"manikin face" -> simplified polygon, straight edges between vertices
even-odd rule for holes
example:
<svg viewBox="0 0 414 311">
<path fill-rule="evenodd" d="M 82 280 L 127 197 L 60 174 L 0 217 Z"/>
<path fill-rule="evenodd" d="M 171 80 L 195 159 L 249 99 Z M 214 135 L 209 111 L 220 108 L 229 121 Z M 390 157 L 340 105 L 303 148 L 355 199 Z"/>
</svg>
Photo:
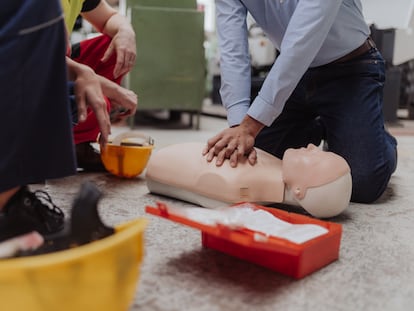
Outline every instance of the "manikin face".
<svg viewBox="0 0 414 311">
<path fill-rule="evenodd" d="M 295 195 L 298 199 L 303 199 L 308 188 L 317 187 L 324 185 L 336 180 L 351 171 L 346 161 L 341 157 L 331 152 L 327 152 L 323 151 L 314 145 L 310 143 L 307 148 L 291 149 L 286 150 L 283 157 L 282 170 L 282 178 L 287 187 L 292 190 Z"/>
</svg>

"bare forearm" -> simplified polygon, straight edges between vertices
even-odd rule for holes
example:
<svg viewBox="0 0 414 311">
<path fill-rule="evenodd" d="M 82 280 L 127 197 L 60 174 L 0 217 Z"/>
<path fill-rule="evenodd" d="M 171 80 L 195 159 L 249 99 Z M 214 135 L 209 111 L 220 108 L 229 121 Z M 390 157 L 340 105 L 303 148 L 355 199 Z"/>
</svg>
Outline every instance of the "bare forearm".
<svg viewBox="0 0 414 311">
<path fill-rule="evenodd" d="M 105 24 L 102 30 L 103 33 L 111 37 L 113 37 L 118 33 L 124 33 L 128 35 L 128 36 L 135 37 L 135 33 L 131 25 L 125 16 L 122 15 L 118 13 L 112 15 Z"/>
<path fill-rule="evenodd" d="M 102 76 L 98 75 L 99 81 L 103 92 L 105 96 L 106 96 L 109 98 L 114 98 L 117 90 L 119 87 L 119 85 L 112 81 Z"/>
<path fill-rule="evenodd" d="M 67 64 L 68 70 L 68 79 L 73 81 L 78 77 L 86 72 L 93 73 L 93 69 L 83 64 L 77 62 L 73 60 L 69 57 L 66 57 Z M 110 98 L 114 96 L 116 90 L 119 86 L 117 84 L 102 76 L 94 74 L 94 75 L 98 80 L 102 90 L 103 94 Z"/>
<path fill-rule="evenodd" d="M 82 16 L 94 26 L 98 30 L 102 33 L 112 38 L 112 39 L 101 60 L 103 62 L 107 62 L 112 55 L 116 55 L 116 63 L 113 72 L 114 77 L 117 78 L 122 76 L 129 72 L 135 64 L 136 54 L 136 44 L 135 33 L 130 23 L 126 17 L 122 15 L 116 10 L 109 6 L 106 1 L 101 1 L 99 5 L 93 10 L 82 14 Z"/>
<path fill-rule="evenodd" d="M 106 1 L 101 1 L 99 5 L 95 9 L 91 11 L 80 14 L 100 32 L 105 34 L 113 38 L 119 31 L 123 32 L 134 33 L 131 25 L 127 18 L 121 14 L 115 9 L 109 5 Z"/>
</svg>

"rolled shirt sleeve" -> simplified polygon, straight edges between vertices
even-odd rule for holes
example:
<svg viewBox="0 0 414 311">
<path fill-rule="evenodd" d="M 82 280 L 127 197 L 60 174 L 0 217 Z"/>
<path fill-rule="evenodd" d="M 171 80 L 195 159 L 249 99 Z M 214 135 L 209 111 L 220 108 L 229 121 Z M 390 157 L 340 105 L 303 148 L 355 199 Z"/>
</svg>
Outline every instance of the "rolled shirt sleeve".
<svg viewBox="0 0 414 311">
<path fill-rule="evenodd" d="M 245 6 L 239 1 L 216 0 L 217 33 L 220 46 L 220 55 L 221 87 L 220 92 L 223 104 L 227 111 L 227 117 L 229 126 L 240 124 L 249 109 L 250 101 L 251 77 L 251 71 L 250 58 L 248 50 L 248 34 L 246 22 L 247 10 Z"/>
</svg>

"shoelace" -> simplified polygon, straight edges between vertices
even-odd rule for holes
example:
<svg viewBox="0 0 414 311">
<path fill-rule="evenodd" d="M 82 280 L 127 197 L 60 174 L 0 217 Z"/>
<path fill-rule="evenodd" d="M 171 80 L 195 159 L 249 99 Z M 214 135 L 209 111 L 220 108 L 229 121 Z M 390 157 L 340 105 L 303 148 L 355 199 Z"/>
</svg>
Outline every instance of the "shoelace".
<svg viewBox="0 0 414 311">
<path fill-rule="evenodd" d="M 63 225 L 64 218 L 64 214 L 62 210 L 54 204 L 49 194 L 42 190 L 36 190 L 33 194 L 33 198 L 35 205 L 36 211 L 40 214 L 44 221 L 45 226 L 46 226 L 48 231 L 52 232 L 57 230 L 57 229 Z M 50 221 L 52 216 L 54 222 L 53 225 Z"/>
</svg>

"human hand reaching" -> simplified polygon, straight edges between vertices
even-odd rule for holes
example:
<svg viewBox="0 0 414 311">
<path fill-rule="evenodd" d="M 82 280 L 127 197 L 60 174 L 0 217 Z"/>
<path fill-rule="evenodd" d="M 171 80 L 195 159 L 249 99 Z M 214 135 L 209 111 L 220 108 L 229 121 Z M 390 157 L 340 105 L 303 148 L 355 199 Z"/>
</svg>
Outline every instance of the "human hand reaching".
<svg viewBox="0 0 414 311">
<path fill-rule="evenodd" d="M 100 32 L 112 38 L 110 44 L 101 59 L 102 63 L 108 61 L 113 54 L 116 54 L 116 62 L 113 73 L 115 79 L 129 72 L 135 64 L 136 54 L 136 44 L 135 33 L 129 20 L 123 15 L 105 1 L 96 1 L 100 3 L 93 9 L 82 13 L 81 16 L 90 23 Z"/>
<path fill-rule="evenodd" d="M 127 117 L 135 114 L 137 109 L 138 97 L 136 93 L 132 91 L 119 86 L 118 86 L 116 90 L 113 95 L 108 97 L 111 101 L 111 121 L 119 121 Z"/>
<path fill-rule="evenodd" d="M 68 60 L 68 66 L 69 72 L 74 82 L 74 93 L 78 111 L 78 118 L 79 122 L 85 121 L 87 116 L 87 107 L 90 107 L 93 111 L 97 119 L 100 130 L 99 142 L 103 148 L 108 141 L 108 137 L 110 133 L 111 127 L 109 116 L 107 109 L 107 104 L 104 98 L 99 78 L 92 69 L 87 66 L 77 63 L 67 58 Z"/>
<path fill-rule="evenodd" d="M 207 141 L 207 145 L 203 152 L 206 157 L 207 161 L 211 162 L 216 156 L 216 165 L 221 166 L 226 159 L 229 159 L 231 167 L 236 167 L 239 161 L 242 157 L 246 157 L 251 165 L 255 164 L 257 160 L 257 155 L 254 146 L 255 138 L 259 132 L 264 127 L 261 123 L 248 116 L 247 115 L 240 125 L 225 129 Z"/>
<path fill-rule="evenodd" d="M 113 37 L 109 46 L 101 60 L 103 62 L 107 61 L 113 53 L 116 53 L 116 62 L 113 74 L 115 78 L 117 78 L 129 72 L 133 67 L 135 63 L 136 57 L 136 48 L 135 33 L 128 27 L 125 29 L 121 28 Z"/>
<path fill-rule="evenodd" d="M 111 102 L 111 119 L 119 120 L 136 113 L 138 101 L 138 97 L 136 93 L 131 90 L 127 89 L 108 79 L 102 76 L 99 76 L 100 81 L 103 93 Z"/>
</svg>

